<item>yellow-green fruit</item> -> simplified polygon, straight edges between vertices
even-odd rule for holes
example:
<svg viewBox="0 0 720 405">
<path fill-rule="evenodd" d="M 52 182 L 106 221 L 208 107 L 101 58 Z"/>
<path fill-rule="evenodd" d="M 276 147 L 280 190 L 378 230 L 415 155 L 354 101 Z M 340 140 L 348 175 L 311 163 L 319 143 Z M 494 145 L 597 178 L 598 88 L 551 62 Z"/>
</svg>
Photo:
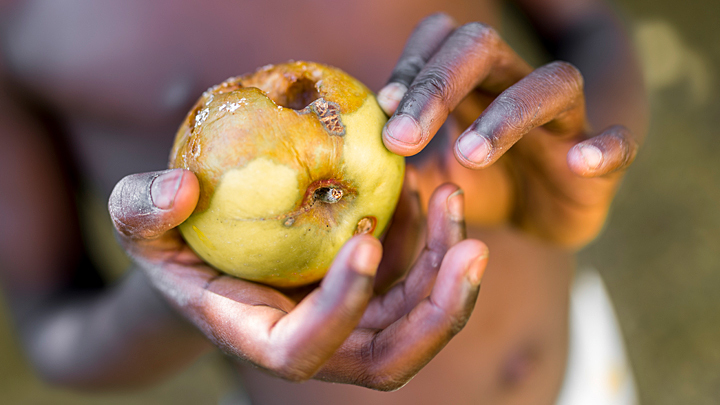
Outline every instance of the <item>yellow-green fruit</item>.
<svg viewBox="0 0 720 405">
<path fill-rule="evenodd" d="M 323 277 L 341 246 L 357 232 L 369 232 L 378 237 L 387 225 L 399 197 L 404 172 L 404 159 L 386 150 L 380 133 L 387 119 L 373 95 L 364 85 L 340 70 L 316 63 L 292 62 L 264 67 L 252 74 L 227 80 L 204 93 L 178 131 L 170 157 L 170 167 L 190 169 L 200 181 L 200 199 L 194 214 L 179 227 L 187 243 L 206 261 L 221 271 L 242 278 L 280 287 L 291 287 L 315 282 Z"/>
</svg>

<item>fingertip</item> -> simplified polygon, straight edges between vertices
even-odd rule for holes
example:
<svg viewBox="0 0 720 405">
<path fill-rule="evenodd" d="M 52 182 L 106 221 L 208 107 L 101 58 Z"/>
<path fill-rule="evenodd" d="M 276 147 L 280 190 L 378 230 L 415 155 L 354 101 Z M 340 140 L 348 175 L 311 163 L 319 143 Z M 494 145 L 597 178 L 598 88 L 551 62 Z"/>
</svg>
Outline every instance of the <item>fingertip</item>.
<svg viewBox="0 0 720 405">
<path fill-rule="evenodd" d="M 476 239 L 466 239 L 459 242 L 450 248 L 443 262 L 443 266 L 449 269 L 454 269 L 455 275 L 448 278 L 459 280 L 465 279 L 474 287 L 479 286 L 487 265 L 489 254 L 489 250 L 486 244 Z"/>
<path fill-rule="evenodd" d="M 465 208 L 464 192 L 457 185 L 450 183 L 445 183 L 437 188 L 433 193 L 428 204 L 427 229 L 427 246 L 432 249 L 445 251 L 458 242 L 465 238 L 464 206 Z"/>
<path fill-rule="evenodd" d="M 150 195 L 152 204 L 157 208 L 164 210 L 170 210 L 173 206 L 185 173 L 179 169 L 175 169 L 158 173 L 152 180 L 150 186 Z"/>
<path fill-rule="evenodd" d="M 365 276 L 374 277 L 382 257 L 382 246 L 378 239 L 366 234 L 358 235 L 353 238 L 355 245 L 350 257 L 350 267 L 356 272 Z"/>
<path fill-rule="evenodd" d="M 451 216 L 459 217 L 463 216 L 462 209 L 463 211 L 464 194 L 463 190 L 453 183 L 444 183 L 436 188 L 430 198 L 428 206 L 428 211 L 430 212 L 438 210 L 444 211 Z"/>
<path fill-rule="evenodd" d="M 419 153 L 422 148 L 422 131 L 420 126 L 414 118 L 408 115 L 396 115 L 389 120 L 384 127 L 382 133 L 383 141 L 387 149 L 396 154 L 403 156 L 411 156 Z"/>
<path fill-rule="evenodd" d="M 193 172 L 183 169 L 178 169 L 183 171 L 182 178 L 179 189 L 175 198 L 174 208 L 177 216 L 183 218 L 183 221 L 189 217 L 195 209 L 198 202 L 200 191 L 199 181 Z"/>
<path fill-rule="evenodd" d="M 619 125 L 615 125 L 605 130 L 600 134 L 584 141 L 572 147 L 568 153 L 567 160 L 569 168 L 577 175 L 589 178 L 603 176 L 626 169 L 634 161 L 639 146 L 629 129 Z"/>
<path fill-rule="evenodd" d="M 468 130 L 460 136 L 455 144 L 454 153 L 459 163 L 465 167 L 471 169 L 480 169 L 486 167 L 492 163 L 491 156 L 493 147 L 489 139 L 485 136 L 476 132 Z"/>
<path fill-rule="evenodd" d="M 393 116 L 399 105 L 401 100 L 407 91 L 407 87 L 401 83 L 393 82 L 388 84 L 377 93 L 377 101 L 380 106 L 388 116 Z"/>
<path fill-rule="evenodd" d="M 470 250 L 474 250 L 476 254 L 474 258 L 470 260 L 467 269 L 467 280 L 474 286 L 479 286 L 488 263 L 489 255 L 489 249 L 484 243 L 478 240 L 470 239 L 464 241 L 469 247 Z"/>
<path fill-rule="evenodd" d="M 478 294 L 479 289 L 488 261 L 488 247 L 482 242 L 475 239 L 466 239 L 457 243 L 449 249 L 443 260 L 432 294 L 434 302 L 452 312 L 461 313 L 471 311 Z"/>
<path fill-rule="evenodd" d="M 594 177 L 605 174 L 601 169 L 605 158 L 603 152 L 597 147 L 590 144 L 581 143 L 572 147 L 568 154 L 568 164 L 571 170 L 576 174 L 583 177 Z"/>
<path fill-rule="evenodd" d="M 115 226 L 121 235 L 134 239 L 153 239 L 179 224 L 188 218 L 194 210 L 199 196 L 199 186 L 197 178 L 189 171 L 181 169 L 173 169 L 165 171 L 141 173 L 126 176 L 117 183 L 108 201 L 108 210 Z"/>
<path fill-rule="evenodd" d="M 456 222 L 460 222 L 464 221 L 464 193 L 462 189 L 458 188 L 457 190 L 449 195 L 446 200 L 446 208 L 449 216 L 452 220 Z"/>
</svg>

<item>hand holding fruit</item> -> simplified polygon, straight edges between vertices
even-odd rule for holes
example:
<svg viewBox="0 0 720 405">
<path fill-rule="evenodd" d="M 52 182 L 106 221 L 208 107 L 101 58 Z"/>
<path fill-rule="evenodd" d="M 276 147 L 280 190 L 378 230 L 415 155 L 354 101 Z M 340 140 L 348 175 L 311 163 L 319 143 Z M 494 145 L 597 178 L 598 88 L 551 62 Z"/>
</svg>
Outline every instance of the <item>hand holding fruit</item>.
<svg viewBox="0 0 720 405">
<path fill-rule="evenodd" d="M 171 165 L 186 168 L 128 176 L 117 185 L 110 199 L 110 212 L 125 247 L 160 292 L 219 348 L 288 379 L 301 380 L 312 378 L 357 384 L 384 390 L 397 388 L 407 382 L 463 327 L 473 309 L 488 252 L 482 242 L 464 239 L 463 193 L 450 184 L 439 187 L 430 203 L 426 247 L 401 283 L 389 287 L 408 270 L 406 261 L 415 246 L 420 212 L 417 192 L 409 189 L 410 180 L 401 194 L 403 159 L 386 151 L 379 136 L 385 117 L 366 88 L 340 72 L 316 64 L 292 63 L 260 70 L 253 75 L 229 80 L 204 95 L 181 127 L 171 155 Z M 393 228 L 387 232 L 386 245 L 393 246 L 376 279 L 382 248 L 374 236 L 381 233 L 400 195 Z M 317 289 L 281 290 L 222 274 L 203 260 L 228 273 L 279 287 L 301 287 L 326 275 Z M 373 286 L 378 291 L 388 291 L 373 298 Z M 193 249 L 180 237 L 180 230 Z"/>
<path fill-rule="evenodd" d="M 298 303 L 280 291 L 266 286 L 224 275 L 206 264 L 186 245 L 175 227 L 188 218 L 195 209 L 199 195 L 198 179 L 188 170 L 175 169 L 162 172 L 131 175 L 120 181 L 111 195 L 109 206 L 111 215 L 125 249 L 145 271 L 155 287 L 214 343 L 225 352 L 246 360 L 287 379 L 302 380 L 313 377 L 328 381 L 344 382 L 385 390 L 399 388 L 420 370 L 462 327 L 469 317 L 479 290 L 479 282 L 487 261 L 487 249 L 480 241 L 464 240 L 463 196 L 454 185 L 444 185 L 435 192 L 430 202 L 426 246 L 403 282 L 394 286 L 385 295 L 372 297 L 373 285 L 382 249 L 376 238 L 366 234 L 356 235 L 342 247 L 321 284 Z M 411 190 L 405 190 L 400 204 L 413 204 Z M 400 217 L 398 223 L 413 223 Z"/>
</svg>

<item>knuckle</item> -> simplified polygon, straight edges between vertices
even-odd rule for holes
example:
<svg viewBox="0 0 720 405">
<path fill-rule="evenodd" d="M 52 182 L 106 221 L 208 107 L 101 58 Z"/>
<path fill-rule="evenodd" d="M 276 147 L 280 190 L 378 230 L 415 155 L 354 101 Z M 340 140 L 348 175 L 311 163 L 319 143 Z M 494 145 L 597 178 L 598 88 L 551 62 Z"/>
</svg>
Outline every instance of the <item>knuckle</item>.
<svg viewBox="0 0 720 405">
<path fill-rule="evenodd" d="M 409 382 L 412 376 L 399 375 L 398 372 L 389 370 L 380 360 L 384 357 L 383 349 L 381 345 L 377 345 L 376 340 L 379 333 L 378 330 L 370 341 L 359 348 L 358 357 L 363 367 L 358 380 L 358 384 L 375 390 L 387 392 L 395 391 L 401 388 Z"/>
<path fill-rule="evenodd" d="M 501 94 L 493 103 L 498 112 L 503 116 L 503 123 L 510 129 L 516 131 L 524 131 L 532 122 L 534 118 L 538 113 L 540 103 L 535 103 L 519 97 L 514 94 Z M 535 99 L 535 97 L 526 94 L 525 98 Z"/>
<path fill-rule="evenodd" d="M 422 254 L 427 257 L 427 261 L 431 267 L 437 271 L 440 267 L 443 259 L 447 253 L 448 249 L 450 248 L 449 243 L 445 240 L 431 240 L 427 242 L 427 246 L 423 249 Z"/>
<path fill-rule="evenodd" d="M 444 67 L 439 67 L 426 71 L 421 77 L 417 79 L 413 85 L 413 90 L 416 92 L 428 97 L 438 99 L 444 102 L 448 102 L 449 95 L 453 93 L 453 73 L 450 68 Z"/>
</svg>

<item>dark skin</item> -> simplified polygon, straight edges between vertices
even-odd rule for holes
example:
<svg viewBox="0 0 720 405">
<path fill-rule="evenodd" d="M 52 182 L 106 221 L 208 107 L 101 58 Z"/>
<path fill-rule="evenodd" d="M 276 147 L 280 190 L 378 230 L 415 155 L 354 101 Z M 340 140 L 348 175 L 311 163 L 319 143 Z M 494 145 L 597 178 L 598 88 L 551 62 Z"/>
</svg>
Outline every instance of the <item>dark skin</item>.
<svg viewBox="0 0 720 405">
<path fill-rule="evenodd" d="M 294 291 L 283 293 L 273 288 L 223 275 L 202 262 L 189 248 L 173 228 L 191 214 L 197 202 L 199 186 L 192 172 L 180 170 L 177 193 L 165 210 L 157 206 L 165 190 L 150 184 L 162 178 L 144 174 L 127 177 L 118 184 L 110 199 L 111 214 L 126 249 L 142 267 L 155 287 L 217 346 L 227 353 L 252 363 L 288 380 L 301 381 L 314 377 L 335 382 L 351 383 L 384 390 L 397 388 L 411 377 L 463 327 L 470 315 L 479 290 L 479 285 L 487 260 L 487 249 L 480 241 L 464 240 L 462 195 L 454 185 L 439 187 L 430 202 L 427 245 L 410 270 L 404 283 L 394 286 L 385 294 L 373 297 L 373 284 L 382 253 L 379 241 L 367 234 L 353 237 L 340 252 L 320 285 L 298 302 Z M 148 192 L 149 207 L 132 206 L 127 202 Z M 398 336 L 407 336 L 399 345 Z M 176 170 L 166 173 L 171 176 L 178 174 Z M 436 276 L 443 280 L 434 283 Z"/>
<path fill-rule="evenodd" d="M 639 142 L 625 126 L 612 126 L 594 135 L 585 112 L 584 80 L 576 66 L 562 62 L 554 62 L 534 70 L 504 43 L 496 31 L 484 24 L 468 24 L 461 27 L 442 15 L 424 20 L 412 36 L 386 88 L 379 93 L 387 111 L 395 113 L 382 134 L 387 147 L 396 153 L 409 156 L 419 153 L 455 109 L 472 92 L 490 95 L 494 99 L 482 113 L 458 138 L 453 147 L 454 156 L 463 167 L 474 170 L 487 168 L 496 162 L 517 143 L 508 159 L 515 176 L 521 179 L 514 187 L 518 192 L 509 219 L 515 226 L 539 237 L 564 246 L 581 246 L 598 234 L 622 171 L 633 161 Z M 397 92 L 391 98 L 382 96 Z"/>
<path fill-rule="evenodd" d="M 480 397 L 502 403 L 534 397 L 550 403 L 557 390 L 564 366 L 564 323 L 547 315 L 566 312 L 573 249 L 590 241 L 601 227 L 623 170 L 633 160 L 638 140 L 629 134 L 644 134 L 642 91 L 626 42 L 610 13 L 599 3 L 559 2 L 539 7 L 540 2 L 519 2 L 545 39 L 562 43 L 563 33 L 593 16 L 616 43 L 593 54 L 605 52 L 606 65 L 582 58 L 584 43 L 560 47 L 585 76 L 585 101 L 581 77 L 574 65 L 555 63 L 533 70 L 504 44 L 496 32 L 481 24 L 458 25 L 444 14 L 424 19 L 409 39 L 386 89 L 378 94 L 385 110 L 395 114 L 382 135 L 388 149 L 407 156 L 421 152 L 453 110 L 452 121 L 443 131 L 449 145 L 425 156 L 417 164 L 417 187 L 406 185 L 405 197 L 385 246 L 410 251 L 420 209 L 412 197 L 415 187 L 428 217 L 426 248 L 408 272 L 405 283 L 387 290 L 389 283 L 407 270 L 402 260 L 380 262 L 382 245 L 367 236 L 354 238 L 345 246 L 323 283 L 300 303 L 294 295 L 217 274 L 188 250 L 172 228 L 188 216 L 197 200 L 197 182 L 191 174 L 165 174 L 181 181 L 177 190 L 155 174 L 130 176 L 122 180 L 111 197 L 110 210 L 124 246 L 139 268 L 111 289 L 94 290 L 82 300 L 69 284 L 78 249 L 71 205 L 55 152 L 42 143 L 45 130 L 16 100 L 16 91 L 3 92 L 3 140 L 2 173 L 24 173 L 3 178 L 3 189 L 19 190 L 3 203 L 24 222 L 28 235 L 3 238 L 3 280 L 31 359 L 49 380 L 84 387 L 114 387 L 144 384 L 187 364 L 214 345 L 226 352 L 290 380 L 321 379 L 391 391 L 403 385 L 437 355 L 418 379 L 438 374 L 432 364 L 463 364 L 463 354 L 484 367 L 474 378 L 483 388 Z M 478 308 L 467 325 L 487 259 L 485 243 L 464 238 L 462 219 L 468 221 L 470 235 L 483 239 L 494 253 Z M 76 321 L 79 329 L 57 357 L 57 346 L 46 343 L 66 320 Z M 18 81 L 23 91 L 38 92 L 20 73 L 5 73 L 5 82 Z M 247 379 L 271 387 L 278 382 L 244 370 Z M 522 389 L 508 396 L 498 395 L 510 380 Z M 63 95 L 50 85 L 46 94 L 51 104 Z M 467 324 L 458 344 L 439 352 Z M 460 392 L 456 382 L 434 380 L 437 385 Z M 417 394 L 419 383 L 405 387 L 398 395 Z M 319 396 L 337 386 L 311 386 Z M 282 391 L 267 389 L 263 395 L 290 393 L 302 385 Z M 398 126 L 400 117 L 407 117 L 418 126 Z M 114 334 L 102 319 L 113 319 Z M 11 159 L 26 150 L 28 159 Z M 122 117 L 121 107 L 110 111 Z M 71 235 L 58 242 L 56 235 Z M 415 144 L 393 139 L 418 140 Z"/>
</svg>

